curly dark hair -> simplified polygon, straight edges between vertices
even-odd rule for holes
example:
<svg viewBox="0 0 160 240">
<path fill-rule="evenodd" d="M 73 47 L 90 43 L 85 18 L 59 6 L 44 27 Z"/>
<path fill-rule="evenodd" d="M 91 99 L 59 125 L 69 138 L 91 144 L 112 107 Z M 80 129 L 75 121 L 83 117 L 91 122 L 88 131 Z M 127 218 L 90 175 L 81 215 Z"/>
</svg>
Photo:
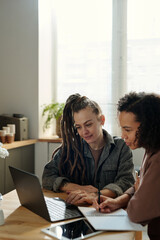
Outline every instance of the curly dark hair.
<svg viewBox="0 0 160 240">
<path fill-rule="evenodd" d="M 141 122 L 137 132 L 136 137 L 137 142 L 139 147 L 143 147 L 144 148 L 148 151 L 156 151 L 160 150 L 160 96 L 156 94 L 152 93 L 138 92 L 140 93 L 133 92 L 129 92 L 131 93 L 127 94 L 118 101 L 118 105 L 117 110 L 120 112 L 127 111 L 125 112 L 130 112 L 134 114 L 137 122 Z"/>
<path fill-rule="evenodd" d="M 59 171 L 61 176 L 65 176 L 69 178 L 71 182 L 72 182 L 83 185 L 87 184 L 88 180 L 87 177 L 85 160 L 83 156 L 83 141 L 81 137 L 79 135 L 76 128 L 75 128 L 73 115 L 75 112 L 79 112 L 79 111 L 88 107 L 90 107 L 97 116 L 98 116 L 102 113 L 101 109 L 98 104 L 94 101 L 91 100 L 85 96 L 81 96 L 79 93 L 75 93 L 77 94 L 70 95 L 66 101 L 61 122 L 62 144 L 61 149 L 62 147 L 62 153 L 59 167 Z M 52 154 L 54 155 L 56 153 L 59 148 Z"/>
</svg>

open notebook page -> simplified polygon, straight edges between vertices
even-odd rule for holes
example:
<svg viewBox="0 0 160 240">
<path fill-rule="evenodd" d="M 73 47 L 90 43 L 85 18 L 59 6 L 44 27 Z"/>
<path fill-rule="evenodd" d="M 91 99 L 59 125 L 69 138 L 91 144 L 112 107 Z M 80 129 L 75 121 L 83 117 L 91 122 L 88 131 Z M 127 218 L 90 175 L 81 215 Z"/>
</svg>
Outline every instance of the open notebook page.
<svg viewBox="0 0 160 240">
<path fill-rule="evenodd" d="M 126 211 L 122 209 L 117 210 L 111 213 L 101 213 L 96 211 L 95 208 L 87 207 L 79 207 L 79 209 L 82 213 L 87 219 L 92 226 L 97 230 L 101 230 L 118 231 L 122 231 L 126 230 L 133 231 L 131 230 L 138 231 L 145 231 L 143 230 L 147 229 L 140 224 L 136 224 L 130 221 L 128 217 L 128 215 Z"/>
</svg>

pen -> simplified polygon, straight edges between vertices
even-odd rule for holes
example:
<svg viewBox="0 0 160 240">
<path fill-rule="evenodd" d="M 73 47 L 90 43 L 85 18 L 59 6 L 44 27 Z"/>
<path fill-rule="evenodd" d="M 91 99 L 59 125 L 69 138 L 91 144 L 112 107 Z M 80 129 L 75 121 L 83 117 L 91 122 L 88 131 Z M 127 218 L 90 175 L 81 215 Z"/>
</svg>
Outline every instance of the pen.
<svg viewBox="0 0 160 240">
<path fill-rule="evenodd" d="M 100 194 L 101 196 L 100 188 L 98 186 L 98 204 L 100 204 Z M 99 213 L 101 211 L 100 207 L 99 209 Z"/>
</svg>

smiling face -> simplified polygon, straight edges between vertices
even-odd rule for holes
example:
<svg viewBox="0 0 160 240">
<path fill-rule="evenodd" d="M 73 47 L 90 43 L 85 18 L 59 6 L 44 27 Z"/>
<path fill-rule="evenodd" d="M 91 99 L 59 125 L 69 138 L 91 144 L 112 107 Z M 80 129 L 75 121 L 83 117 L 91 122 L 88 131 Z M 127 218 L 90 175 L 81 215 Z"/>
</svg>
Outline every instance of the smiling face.
<svg viewBox="0 0 160 240">
<path fill-rule="evenodd" d="M 137 141 L 135 141 L 136 137 L 136 134 L 138 130 L 139 125 L 140 127 L 140 122 L 138 122 L 136 121 L 136 117 L 133 113 L 129 112 L 128 112 L 123 111 L 119 113 L 119 122 L 121 127 L 122 133 L 122 137 L 124 140 L 127 146 L 128 146 L 133 150 L 139 147 L 137 143 Z"/>
<path fill-rule="evenodd" d="M 88 107 L 84 109 L 83 109 L 78 112 L 75 112 L 73 118 L 74 116 L 75 126 L 81 138 L 82 137 L 91 147 L 94 146 L 94 147 L 97 146 L 97 148 L 99 144 L 101 144 L 103 137 L 102 126 L 104 123 L 105 119 L 104 115 L 98 116 L 93 112 L 92 108 Z"/>
</svg>

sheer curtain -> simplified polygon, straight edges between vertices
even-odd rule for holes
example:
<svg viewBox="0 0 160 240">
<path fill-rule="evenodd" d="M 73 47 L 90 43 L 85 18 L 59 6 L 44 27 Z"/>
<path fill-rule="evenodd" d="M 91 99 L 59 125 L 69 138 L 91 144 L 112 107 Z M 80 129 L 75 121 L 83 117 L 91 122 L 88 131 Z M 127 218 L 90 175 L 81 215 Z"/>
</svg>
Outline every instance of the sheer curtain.
<svg viewBox="0 0 160 240">
<path fill-rule="evenodd" d="M 128 91 L 134 90 L 137 91 L 155 92 L 160 94 L 160 26 L 159 28 L 160 21 L 160 17 L 159 10 L 160 4 L 159 0 L 146 0 L 148 1 L 143 0 L 139 1 L 140 0 L 128 0 L 128 46 L 127 44 L 128 50 L 128 74 L 127 78 L 128 82 Z"/>
<path fill-rule="evenodd" d="M 112 0 L 60 0 L 54 0 L 54 10 L 56 22 L 57 42 L 57 80 L 56 78 L 57 94 L 56 98 L 60 102 L 64 102 L 70 94 L 79 93 L 88 97 L 98 102 L 106 118 L 105 128 L 112 134 L 117 134 L 116 106 L 113 100 L 113 94 L 116 95 L 112 85 Z"/>
<path fill-rule="evenodd" d="M 53 99 L 60 102 L 64 102 L 70 94 L 77 93 L 88 96 L 99 103 L 106 117 L 106 122 L 105 127 L 112 135 L 120 135 L 120 130 L 117 123 L 116 106 L 118 99 L 128 91 L 152 91 L 160 93 L 160 72 L 159 68 L 160 58 L 160 35 L 159 24 L 160 20 L 159 13 L 159 0 L 101 0 L 50 0 L 53 5 L 53 26 L 52 30 L 53 46 L 54 52 L 52 61 L 53 71 Z M 49 2 L 44 1 L 44 5 Z"/>
</svg>

